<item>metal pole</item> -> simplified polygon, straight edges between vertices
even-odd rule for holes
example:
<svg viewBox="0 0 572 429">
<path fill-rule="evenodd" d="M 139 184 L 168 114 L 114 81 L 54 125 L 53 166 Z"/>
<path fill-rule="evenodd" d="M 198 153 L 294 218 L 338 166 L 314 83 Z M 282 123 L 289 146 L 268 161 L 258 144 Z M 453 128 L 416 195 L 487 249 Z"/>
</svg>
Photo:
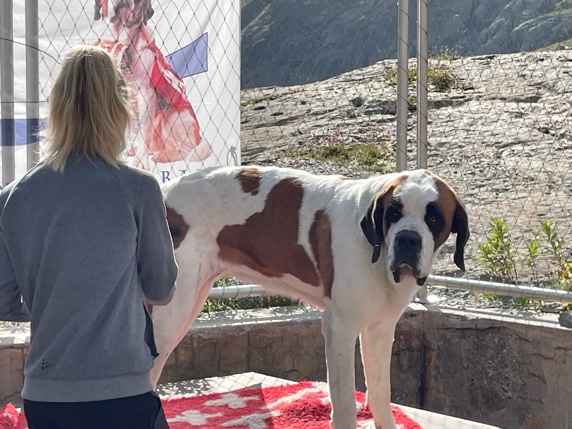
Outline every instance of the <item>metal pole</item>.
<svg viewBox="0 0 572 429">
<path fill-rule="evenodd" d="M 39 128 L 39 47 L 38 39 L 39 37 L 38 20 L 38 0 L 26 0 L 25 5 L 26 47 L 26 96 L 27 102 L 26 107 L 27 149 L 27 170 L 33 167 L 39 162 L 39 140 L 38 136 Z"/>
<path fill-rule="evenodd" d="M 267 291 L 260 285 L 242 285 L 238 286 L 229 286 L 212 288 L 208 296 L 209 299 L 242 298 L 247 297 L 255 297 L 265 295 L 273 295 Z"/>
<path fill-rule="evenodd" d="M 0 29 L 0 51 L 1 65 L 0 100 L 1 106 L 0 111 L 2 134 L 2 186 L 6 185 L 15 179 L 15 159 L 14 142 L 15 138 L 14 121 L 14 70 L 13 47 L 13 0 L 1 0 Z"/>
<path fill-rule="evenodd" d="M 427 111 L 428 107 L 427 98 L 428 63 L 427 32 L 427 21 L 428 9 L 427 0 L 418 0 L 417 35 L 417 168 L 427 168 Z M 423 286 L 418 292 L 417 296 L 421 302 L 428 301 L 427 287 Z"/>
<path fill-rule="evenodd" d="M 397 115 L 396 122 L 397 126 L 396 159 L 396 171 L 404 171 L 407 167 L 407 121 L 408 107 L 407 103 L 408 93 L 408 79 L 407 75 L 408 67 L 408 42 L 409 0 L 399 0 L 398 5 L 398 43 L 397 52 L 398 56 L 397 63 Z"/>
<path fill-rule="evenodd" d="M 427 95 L 428 91 L 427 87 L 428 73 L 428 45 L 427 41 L 428 33 L 427 28 L 428 0 L 418 0 L 417 51 L 417 168 L 427 168 L 427 112 L 428 108 Z"/>
<path fill-rule="evenodd" d="M 505 296 L 530 298 L 540 300 L 548 300 L 562 302 L 572 302 L 572 293 L 562 290 L 555 290 L 528 286 L 514 285 L 476 280 L 457 278 L 453 278 L 442 276 L 430 275 L 427 284 L 434 286 L 441 286 L 453 289 L 457 289 L 483 293 L 492 293 Z"/>
<path fill-rule="evenodd" d="M 442 276 L 430 275 L 426 283 L 432 286 L 436 286 L 481 293 L 492 293 L 505 296 L 530 298 L 540 300 L 547 300 L 561 302 L 572 302 L 572 292 L 527 286 L 508 284 Z M 266 290 L 260 285 L 249 284 L 249 285 L 230 286 L 214 288 L 209 293 L 208 298 L 213 299 L 253 297 L 265 295 L 275 295 Z"/>
</svg>

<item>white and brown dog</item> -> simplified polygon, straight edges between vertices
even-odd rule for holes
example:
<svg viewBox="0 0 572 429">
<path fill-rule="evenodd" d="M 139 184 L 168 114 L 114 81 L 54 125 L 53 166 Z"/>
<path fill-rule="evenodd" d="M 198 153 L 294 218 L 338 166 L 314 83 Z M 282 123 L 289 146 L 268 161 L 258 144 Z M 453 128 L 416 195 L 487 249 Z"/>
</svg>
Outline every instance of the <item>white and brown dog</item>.
<svg viewBox="0 0 572 429">
<path fill-rule="evenodd" d="M 317 176 L 298 170 L 269 167 L 223 167 L 203 170 L 167 183 L 163 189 L 179 272 L 174 300 L 167 306 L 155 308 L 152 314 L 159 356 L 152 371 L 152 382 L 156 383 L 167 358 L 187 332 L 201 310 L 215 279 L 222 275 L 235 276 L 243 281 L 262 284 L 269 291 L 302 300 L 324 310 L 321 327 L 325 338 L 328 378 L 332 407 L 332 424 L 335 429 L 356 428 L 354 357 L 355 340 L 359 335 L 367 388 L 367 403 L 373 413 L 376 428 L 396 429 L 390 406 L 390 363 L 395 327 L 399 318 L 429 274 L 434 258 L 451 232 L 457 234 L 454 261 L 464 271 L 463 251 L 469 235 L 467 214 L 454 191 L 440 178 L 425 170 L 389 174 L 361 180 L 352 180 L 337 176 Z"/>
</svg>

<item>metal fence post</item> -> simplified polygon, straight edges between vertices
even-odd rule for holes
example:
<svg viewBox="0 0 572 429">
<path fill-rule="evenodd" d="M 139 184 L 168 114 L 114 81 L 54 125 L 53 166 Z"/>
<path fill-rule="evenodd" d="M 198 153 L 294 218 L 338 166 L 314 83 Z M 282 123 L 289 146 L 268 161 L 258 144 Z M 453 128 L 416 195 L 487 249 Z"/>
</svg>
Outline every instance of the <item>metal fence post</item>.
<svg viewBox="0 0 572 429">
<path fill-rule="evenodd" d="M 417 42 L 417 168 L 427 168 L 427 118 L 428 102 L 427 100 L 428 90 L 427 86 L 428 82 L 428 45 L 427 41 L 428 33 L 427 28 L 428 0 L 418 0 Z"/>
<path fill-rule="evenodd" d="M 428 91 L 427 87 L 428 75 L 427 19 L 428 11 L 427 0 L 418 0 L 417 35 L 417 168 L 427 168 L 427 112 L 428 106 L 427 97 Z M 428 301 L 428 295 L 427 286 L 423 286 L 418 292 L 417 297 L 422 301 Z"/>
<path fill-rule="evenodd" d="M 27 170 L 33 167 L 39 162 L 39 139 L 38 135 L 39 129 L 39 46 L 38 37 L 39 39 L 38 23 L 38 0 L 26 0 L 25 5 L 26 57 L 26 96 L 27 102 L 26 106 L 27 154 Z"/>
<path fill-rule="evenodd" d="M 404 171 L 407 167 L 407 122 L 408 106 L 407 102 L 408 92 L 408 78 L 407 74 L 408 68 L 408 36 L 409 6 L 409 0 L 399 0 L 398 5 L 398 43 L 397 52 L 398 56 L 397 65 L 397 115 L 396 122 L 397 126 L 396 157 L 396 171 Z"/>
<path fill-rule="evenodd" d="M 13 46 L 13 0 L 3 0 L 1 3 L 0 26 L 0 54 L 1 62 L 0 102 L 1 104 L 0 112 L 2 129 L 2 186 L 6 185 L 15 179 L 15 153 L 14 142 L 15 138 L 14 119 L 14 69 Z"/>
</svg>

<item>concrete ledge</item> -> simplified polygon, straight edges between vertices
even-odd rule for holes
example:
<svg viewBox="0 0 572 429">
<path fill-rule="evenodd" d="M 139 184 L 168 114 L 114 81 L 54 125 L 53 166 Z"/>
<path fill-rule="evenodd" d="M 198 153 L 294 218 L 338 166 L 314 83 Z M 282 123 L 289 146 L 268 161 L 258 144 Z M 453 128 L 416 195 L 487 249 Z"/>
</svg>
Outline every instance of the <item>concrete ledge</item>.
<svg viewBox="0 0 572 429">
<path fill-rule="evenodd" d="M 572 428 L 572 331 L 559 326 L 556 314 L 542 317 L 505 315 L 498 312 L 459 311 L 442 307 L 424 306 L 413 304 L 399 321 L 393 350 L 392 371 L 392 402 L 506 428 L 536 429 L 543 428 Z M 320 326 L 320 312 L 303 307 L 250 311 L 240 311 L 224 314 L 202 315 L 170 358 L 161 379 L 162 383 L 251 372 L 255 372 L 294 381 L 307 380 L 324 381 L 326 377 L 323 339 Z M 27 353 L 27 330 L 0 329 L 0 402 L 18 402 L 23 379 L 21 370 Z M 356 343 L 356 380 L 358 389 L 365 389 L 358 347 Z"/>
</svg>

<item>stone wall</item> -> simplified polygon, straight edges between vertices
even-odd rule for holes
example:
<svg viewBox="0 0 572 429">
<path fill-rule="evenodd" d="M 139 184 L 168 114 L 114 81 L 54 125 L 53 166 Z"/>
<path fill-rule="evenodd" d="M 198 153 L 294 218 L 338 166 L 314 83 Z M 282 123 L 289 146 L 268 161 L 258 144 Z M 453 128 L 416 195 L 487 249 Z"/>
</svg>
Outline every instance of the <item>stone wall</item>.
<svg viewBox="0 0 572 429">
<path fill-rule="evenodd" d="M 537 429 L 557 428 L 572 429 L 572 331 L 559 326 L 555 316 L 536 317 L 508 316 L 497 313 L 481 313 L 412 305 L 399 322 L 394 343 L 392 366 L 392 400 L 398 403 L 506 428 Z M 292 380 L 326 380 L 323 338 L 321 334 L 319 312 L 301 308 L 276 309 L 233 313 L 232 317 L 217 315 L 202 318 L 197 322 L 169 360 L 162 377 L 162 382 L 224 375 L 252 371 Z M 0 404 L 9 401 L 18 402 L 22 381 L 21 371 L 27 348 L 20 334 L 10 333 L 5 328 L 0 334 Z M 365 386 L 359 354 L 359 347 L 356 342 L 356 385 L 362 391 Z"/>
<path fill-rule="evenodd" d="M 29 337 L 28 328 L 12 327 L 8 328 L 0 328 L 0 407 L 9 402 L 13 402 L 17 404 L 21 402 L 20 392 L 23 386 L 23 368 L 29 348 Z"/>
</svg>

